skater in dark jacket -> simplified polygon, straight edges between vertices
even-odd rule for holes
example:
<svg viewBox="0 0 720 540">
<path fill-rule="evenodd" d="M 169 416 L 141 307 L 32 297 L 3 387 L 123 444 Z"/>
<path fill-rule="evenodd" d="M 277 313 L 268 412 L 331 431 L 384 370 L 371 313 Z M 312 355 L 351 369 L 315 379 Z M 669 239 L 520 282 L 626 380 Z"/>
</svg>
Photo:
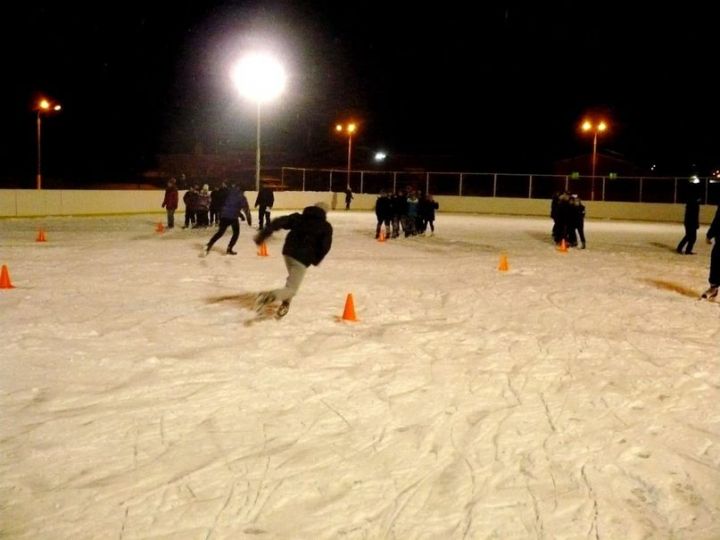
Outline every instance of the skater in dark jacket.
<svg viewBox="0 0 720 540">
<path fill-rule="evenodd" d="M 697 238 L 697 230 L 699 227 L 699 213 L 700 199 L 696 197 L 691 197 L 686 203 L 684 219 L 685 234 L 676 248 L 677 253 L 683 254 L 683 248 L 686 255 L 692 254 L 692 250 Z"/>
<path fill-rule="evenodd" d="M 383 223 L 385 226 L 384 238 L 390 238 L 391 234 L 390 225 L 393 216 L 392 203 L 390 198 L 386 192 L 382 189 L 375 205 L 375 210 L 377 221 L 375 238 L 379 239 Z"/>
<path fill-rule="evenodd" d="M 220 214 L 220 221 L 218 230 L 209 241 L 204 250 L 204 255 L 208 254 L 216 241 L 220 239 L 224 234 L 228 227 L 232 227 L 232 236 L 226 250 L 227 255 L 234 255 L 238 254 L 232 250 L 238 239 L 240 230 L 239 225 L 239 219 L 246 220 L 250 227 L 252 224 L 251 216 L 248 202 L 242 191 L 233 185 L 228 192 Z"/>
<path fill-rule="evenodd" d="M 259 246 L 276 231 L 283 229 L 289 230 L 285 240 L 282 252 L 288 273 L 285 287 L 261 293 L 257 296 L 255 309 L 259 312 L 266 305 L 279 300 L 281 304 L 277 312 L 277 316 L 282 317 L 287 313 L 291 301 L 298 291 L 307 269 L 311 265 L 319 265 L 331 248 L 333 229 L 325 217 L 329 206 L 325 203 L 316 203 L 316 205 L 305 207 L 302 213 L 295 213 L 274 219 L 255 235 L 254 242 Z"/>
<path fill-rule="evenodd" d="M 435 211 L 439 209 L 439 204 L 436 202 L 431 194 L 427 194 L 420 198 L 419 208 L 419 212 L 421 220 L 421 233 L 424 235 L 429 225 L 430 231 L 430 236 L 434 235 L 434 231 Z"/>
<path fill-rule="evenodd" d="M 711 254 L 709 277 L 708 279 L 710 287 L 703 293 L 702 298 L 712 299 L 718 296 L 718 290 L 720 286 L 720 204 L 717 209 L 711 225 L 706 234 L 706 240 L 708 244 L 713 243 Z"/>
<path fill-rule="evenodd" d="M 267 184 L 263 184 L 256 197 L 254 207 L 259 209 L 258 211 L 259 229 L 263 229 L 264 225 L 270 222 L 270 211 L 274 204 L 274 194 L 271 188 Z"/>
<path fill-rule="evenodd" d="M 578 195 L 572 195 L 570 201 L 569 224 L 567 229 L 570 246 L 576 247 L 578 242 L 578 235 L 580 240 L 581 249 L 586 249 L 586 241 L 584 233 L 585 208 Z"/>
</svg>

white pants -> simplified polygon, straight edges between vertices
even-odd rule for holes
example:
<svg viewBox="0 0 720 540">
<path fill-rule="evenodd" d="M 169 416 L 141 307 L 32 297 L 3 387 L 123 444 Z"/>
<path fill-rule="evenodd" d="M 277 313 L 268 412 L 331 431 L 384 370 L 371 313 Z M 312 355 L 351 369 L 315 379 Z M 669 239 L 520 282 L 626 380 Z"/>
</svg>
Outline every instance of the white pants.
<svg viewBox="0 0 720 540">
<path fill-rule="evenodd" d="M 292 257 L 287 256 L 283 256 L 288 273 L 286 283 L 284 288 L 274 290 L 270 291 L 276 300 L 289 302 L 296 294 L 304 278 L 307 267 Z"/>
</svg>

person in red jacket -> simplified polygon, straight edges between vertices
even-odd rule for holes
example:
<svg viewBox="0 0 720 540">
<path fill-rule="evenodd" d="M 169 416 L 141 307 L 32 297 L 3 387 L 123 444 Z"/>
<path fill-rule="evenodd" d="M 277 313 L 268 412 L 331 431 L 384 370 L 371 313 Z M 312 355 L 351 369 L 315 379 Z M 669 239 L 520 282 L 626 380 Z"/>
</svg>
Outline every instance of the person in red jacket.
<svg viewBox="0 0 720 540">
<path fill-rule="evenodd" d="M 161 207 L 166 209 L 167 217 L 167 228 L 174 228 L 174 214 L 178 206 L 178 191 L 175 178 L 169 178 L 162 205 Z"/>
</svg>

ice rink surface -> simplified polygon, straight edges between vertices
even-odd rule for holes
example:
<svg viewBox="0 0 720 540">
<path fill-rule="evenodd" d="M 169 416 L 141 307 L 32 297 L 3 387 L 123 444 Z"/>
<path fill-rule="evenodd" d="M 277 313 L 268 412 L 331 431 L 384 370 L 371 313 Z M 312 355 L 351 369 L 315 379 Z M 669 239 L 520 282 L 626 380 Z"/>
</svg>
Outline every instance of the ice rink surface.
<svg viewBox="0 0 720 540">
<path fill-rule="evenodd" d="M 706 287 L 710 250 L 701 227 L 695 256 L 674 253 L 683 225 L 586 220 L 587 250 L 558 251 L 550 240 L 550 219 L 438 214 L 434 236 L 375 241 L 373 213 L 336 211 L 328 214 L 335 231 L 333 248 L 321 266 L 311 268 L 285 319 L 252 320 L 251 293 L 283 285 L 282 232 L 270 239 L 267 257 L 258 257 L 250 229 L 243 223 L 235 257 L 224 255 L 229 232 L 206 259 L 198 256 L 213 230 L 154 231 L 160 216 L 0 219 L 0 264 L 6 265 L 14 288 L 0 290 L 0 533 L 2 539 L 486 539 L 720 539 L 720 304 L 696 300 Z M 357 322 L 341 321 L 348 293 L 353 295 Z M 510 270 L 497 270 L 504 253 Z M 35 242 L 40 227 L 48 241 Z"/>
</svg>

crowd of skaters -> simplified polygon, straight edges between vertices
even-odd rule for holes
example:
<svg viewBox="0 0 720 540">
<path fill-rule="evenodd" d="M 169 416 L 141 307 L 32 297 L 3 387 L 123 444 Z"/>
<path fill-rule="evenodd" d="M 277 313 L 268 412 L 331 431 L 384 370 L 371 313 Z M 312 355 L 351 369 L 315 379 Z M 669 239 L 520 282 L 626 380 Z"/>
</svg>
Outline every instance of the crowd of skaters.
<svg viewBox="0 0 720 540">
<path fill-rule="evenodd" d="M 233 248 L 239 233 L 239 220 L 247 221 L 248 225 L 253 226 L 249 206 L 242 189 L 223 181 L 220 186 L 211 191 L 207 183 L 200 188 L 199 184 L 192 185 L 183 197 L 186 209 L 184 228 L 215 226 L 219 228 L 206 247 L 205 255 L 228 227 L 232 227 L 233 234 L 227 249 L 228 254 L 235 254 Z M 393 193 L 382 190 L 376 201 L 374 210 L 377 218 L 375 238 L 379 238 L 383 232 L 385 238 L 407 237 L 425 234 L 429 227 L 430 235 L 434 234 L 435 211 L 439 209 L 439 205 L 430 194 L 408 187 Z M 586 248 L 584 230 L 585 208 L 578 195 L 563 191 L 555 194 L 551 201 L 552 236 L 556 246 L 565 242 L 567 246 Z M 713 245 L 710 264 L 709 288 L 702 294 L 703 298 L 716 298 L 720 287 L 720 205 L 706 236 L 707 242 Z M 678 253 L 691 254 L 699 224 L 699 198 L 693 198 L 687 202 L 684 222 L 685 235 L 676 248 Z M 270 225 L 270 212 L 274 203 L 274 196 L 271 188 L 264 183 L 256 197 L 255 206 L 258 210 L 259 230 Z M 176 179 L 172 178 L 168 181 L 162 205 L 167 211 L 167 228 L 174 228 L 174 212 L 178 207 L 179 197 Z M 346 193 L 346 210 L 353 196 Z"/>
<path fill-rule="evenodd" d="M 575 247 L 579 245 L 581 249 L 586 249 L 586 240 L 584 232 L 585 207 L 577 194 L 571 194 L 567 191 L 563 191 L 555 194 L 552 199 L 550 216 L 553 222 L 552 235 L 554 243 L 559 246 L 564 242 L 566 246 Z"/>
<path fill-rule="evenodd" d="M 222 218 L 223 209 L 226 204 L 231 191 L 238 191 L 244 201 L 237 217 L 250 223 L 245 217 L 250 215 L 249 206 L 244 198 L 244 191 L 236 184 L 230 184 L 226 181 L 222 181 L 217 187 L 211 189 L 209 185 L 191 184 L 182 199 L 185 206 L 184 224 L 182 228 L 206 228 L 211 226 L 220 227 Z M 263 227 L 264 223 L 270 221 L 270 214 L 274 201 L 273 190 L 264 183 L 257 195 L 254 207 L 258 209 L 259 228 Z M 178 207 L 179 198 L 176 178 L 170 178 L 167 183 L 162 207 L 166 209 L 167 215 L 167 228 L 174 228 L 174 214 Z"/>
<path fill-rule="evenodd" d="M 386 238 L 397 238 L 403 235 L 407 237 L 425 234 L 429 228 L 431 236 L 435 232 L 435 211 L 440 207 L 431 194 L 425 194 L 410 187 L 392 193 L 382 190 L 375 204 L 375 212 L 377 219 L 375 238 L 380 238 L 381 234 Z"/>
</svg>

